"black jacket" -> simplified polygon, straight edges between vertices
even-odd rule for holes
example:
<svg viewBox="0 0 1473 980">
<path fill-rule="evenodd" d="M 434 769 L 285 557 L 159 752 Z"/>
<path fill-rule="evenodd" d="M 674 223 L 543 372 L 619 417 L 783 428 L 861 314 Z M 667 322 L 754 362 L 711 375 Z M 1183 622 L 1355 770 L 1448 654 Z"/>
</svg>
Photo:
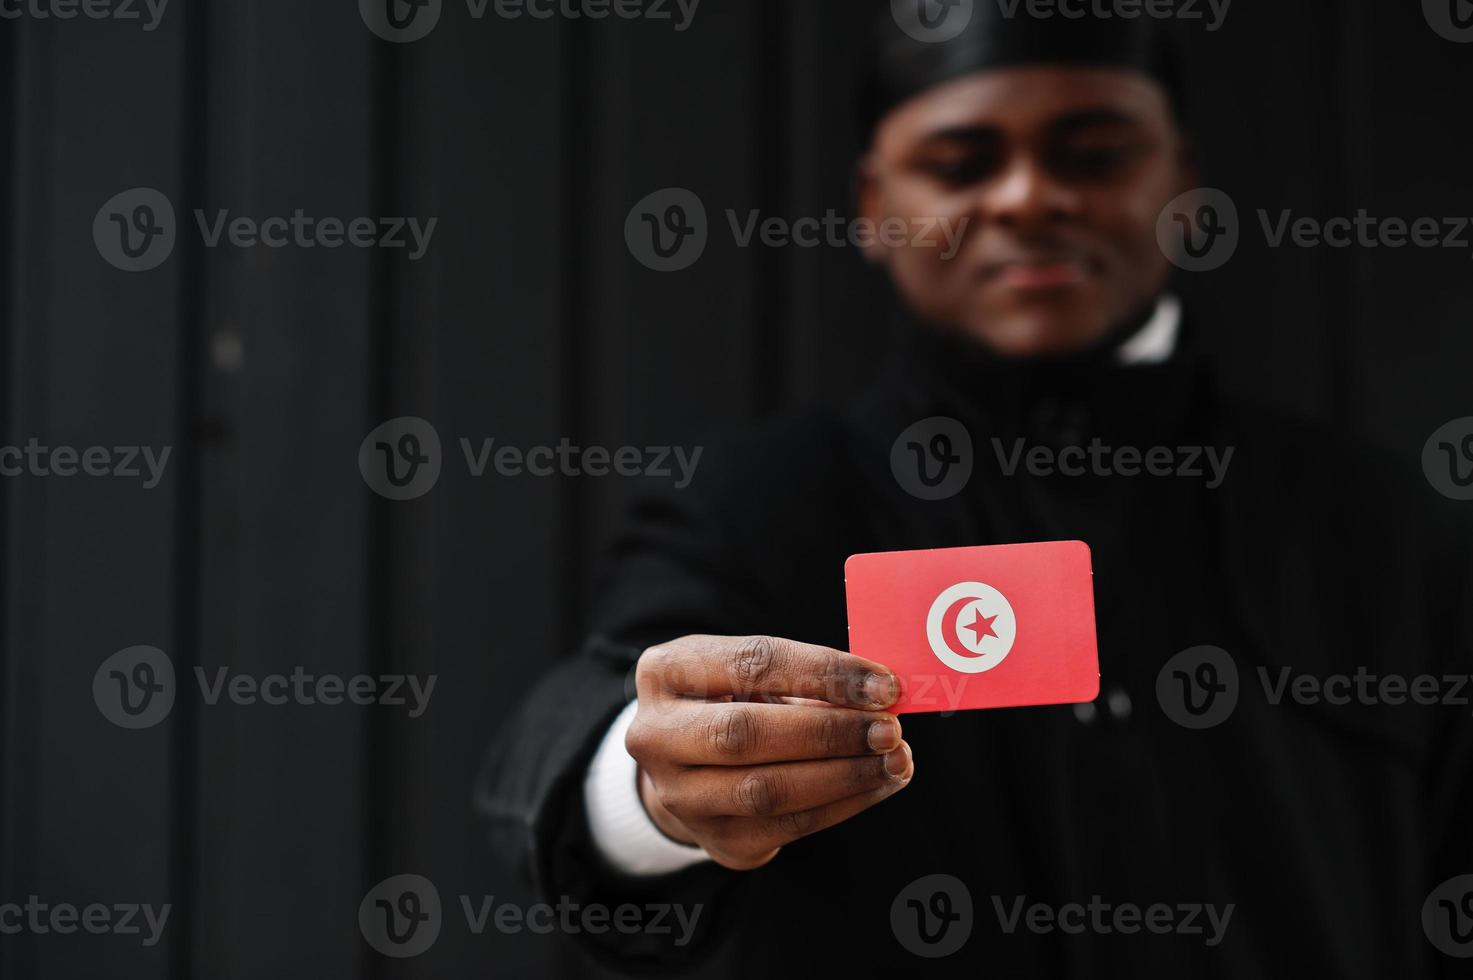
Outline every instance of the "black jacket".
<svg viewBox="0 0 1473 980">
<path fill-rule="evenodd" d="M 1270 697 L 1285 675 L 1449 675 L 1473 673 L 1469 545 L 1433 515 L 1446 503 L 1427 485 L 1318 429 L 1224 402 L 1189 346 L 1161 366 L 1118 367 L 1106 351 L 1024 367 L 921 332 L 883 380 L 847 409 L 763 426 L 706 453 L 691 487 L 642 504 L 619 542 L 588 645 L 549 676 L 490 749 L 478 798 L 497 849 L 523 865 L 543 895 L 581 902 L 702 902 L 698 940 L 678 948 L 669 936 L 581 936 L 597 956 L 633 973 L 673 968 L 715 953 L 735 976 L 928 968 L 1000 977 L 1253 976 L 1416 977 L 1450 975 L 1467 963 L 1439 953 L 1423 930 L 1423 905 L 1436 884 L 1473 870 L 1473 750 L 1468 705 L 1311 704 Z M 846 648 L 843 561 L 856 552 L 1080 538 L 1093 548 L 1103 694 L 1093 709 L 1060 706 L 903 717 L 917 767 L 911 786 L 856 818 L 786 847 L 768 867 L 742 874 L 707 865 L 659 879 L 630 880 L 610 872 L 591 848 L 580 787 L 592 750 L 633 691 L 632 666 L 645 646 L 689 633 L 770 634 Z M 1169 446 L 1235 449 L 1224 483 L 1209 490 L 1206 476 L 1063 476 L 1004 471 L 1020 437 L 1029 445 Z M 963 493 L 927 503 L 905 492 L 891 472 L 891 444 L 910 424 L 933 415 L 960 419 L 972 435 L 976 468 Z M 1175 653 L 1206 643 L 1226 649 L 1238 668 L 1238 704 L 1224 723 L 1199 731 L 1172 722 L 1157 695 L 1158 674 Z M 940 873 L 959 879 L 970 894 L 973 924 L 964 945 L 945 959 L 919 959 L 902 945 L 895 919 L 922 913 L 897 898 L 918 877 Z M 1115 908 L 1170 906 L 1172 933 L 1116 930 Z M 1029 928 L 1027 906 L 1084 906 L 1083 931 Z M 1183 906 L 1234 906 L 1224 930 Z M 1470 691 L 1438 680 L 1451 700 Z"/>
</svg>

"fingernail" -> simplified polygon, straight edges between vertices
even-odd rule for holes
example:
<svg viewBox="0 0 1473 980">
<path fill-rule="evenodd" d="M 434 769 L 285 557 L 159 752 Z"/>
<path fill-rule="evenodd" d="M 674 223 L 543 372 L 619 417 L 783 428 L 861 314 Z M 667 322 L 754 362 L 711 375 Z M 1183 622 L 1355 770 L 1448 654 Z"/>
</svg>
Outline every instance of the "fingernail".
<svg viewBox="0 0 1473 980">
<path fill-rule="evenodd" d="M 884 764 L 887 773 L 891 776 L 897 778 L 905 774 L 910 767 L 911 761 L 911 754 L 908 744 L 902 742 L 900 746 L 886 755 Z"/>
<path fill-rule="evenodd" d="M 879 752 L 888 752 L 897 747 L 901 736 L 900 726 L 896 719 L 883 719 L 870 724 L 867 735 L 868 744 L 871 750 Z"/>
<path fill-rule="evenodd" d="M 864 686 L 864 692 L 866 697 L 872 704 L 883 707 L 892 704 L 898 697 L 898 680 L 894 675 L 871 673 L 866 679 Z"/>
</svg>

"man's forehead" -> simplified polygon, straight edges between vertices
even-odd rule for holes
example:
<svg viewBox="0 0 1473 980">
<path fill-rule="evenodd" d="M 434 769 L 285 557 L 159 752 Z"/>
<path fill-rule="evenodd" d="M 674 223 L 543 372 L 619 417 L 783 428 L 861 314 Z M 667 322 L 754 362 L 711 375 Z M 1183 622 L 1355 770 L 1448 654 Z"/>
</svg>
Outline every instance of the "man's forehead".
<svg viewBox="0 0 1473 980">
<path fill-rule="evenodd" d="M 887 135 L 913 140 L 958 130 L 992 127 L 1013 128 L 1050 126 L 1074 117 L 1102 122 L 1148 122 L 1170 116 L 1170 106 L 1164 89 L 1151 76 L 1129 69 L 1032 65 L 984 70 L 938 85 L 902 103 L 884 117 L 877 135 L 882 141 Z"/>
</svg>

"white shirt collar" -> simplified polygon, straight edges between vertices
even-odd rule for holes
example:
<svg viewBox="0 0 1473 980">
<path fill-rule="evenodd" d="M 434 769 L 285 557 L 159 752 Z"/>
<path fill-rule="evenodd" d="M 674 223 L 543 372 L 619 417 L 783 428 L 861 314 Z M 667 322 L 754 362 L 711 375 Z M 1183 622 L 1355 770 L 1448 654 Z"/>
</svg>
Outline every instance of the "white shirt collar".
<svg viewBox="0 0 1473 980">
<path fill-rule="evenodd" d="M 1128 340 L 1118 350 L 1118 361 L 1124 365 L 1149 365 L 1163 363 L 1172 356 L 1176 348 L 1181 322 L 1181 304 L 1177 298 L 1168 294 L 1161 297 L 1151 318 Z"/>
</svg>

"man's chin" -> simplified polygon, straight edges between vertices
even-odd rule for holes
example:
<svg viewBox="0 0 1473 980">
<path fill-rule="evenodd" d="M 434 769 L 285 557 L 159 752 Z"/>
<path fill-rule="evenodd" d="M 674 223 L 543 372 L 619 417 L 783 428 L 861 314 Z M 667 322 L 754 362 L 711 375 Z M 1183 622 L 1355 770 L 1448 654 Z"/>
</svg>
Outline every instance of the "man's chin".
<svg viewBox="0 0 1473 980">
<path fill-rule="evenodd" d="M 1100 342 L 1110 331 L 1112 323 L 1099 317 L 1098 305 L 1088 310 L 1074 308 L 1075 304 L 1008 312 L 981 311 L 965 325 L 966 333 L 1003 356 L 1025 358 L 1077 353 L 1087 350 Z"/>
</svg>

